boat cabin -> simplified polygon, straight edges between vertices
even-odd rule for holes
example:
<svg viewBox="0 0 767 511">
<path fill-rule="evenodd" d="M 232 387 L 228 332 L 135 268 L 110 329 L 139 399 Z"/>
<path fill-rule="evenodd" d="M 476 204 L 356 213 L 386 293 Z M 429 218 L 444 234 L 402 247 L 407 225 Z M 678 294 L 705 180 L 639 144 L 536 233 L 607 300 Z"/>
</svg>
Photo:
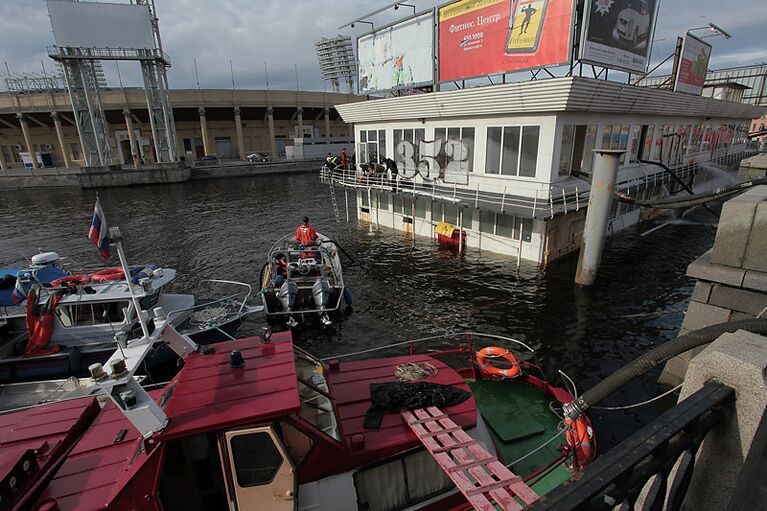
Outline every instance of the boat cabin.
<svg viewBox="0 0 767 511">
<path fill-rule="evenodd" d="M 665 90 L 579 77 L 566 77 L 372 100 L 336 106 L 344 121 L 354 125 L 357 169 L 332 172 L 334 183 L 343 186 L 345 206 L 362 221 L 428 237 L 436 237 L 435 227 L 443 221 L 466 233 L 466 245 L 545 264 L 579 248 L 587 209 L 595 149 L 623 150 L 615 190 L 642 199 L 664 198 L 683 189 L 667 171 L 649 161 L 662 163 L 698 193 L 729 184 L 731 176 L 719 169 L 754 153 L 747 145 L 748 124 L 764 113 L 764 108 Z M 616 232 L 639 222 L 642 211 L 635 205 L 615 202 L 607 232 Z M 387 157 L 396 163 L 398 173 L 387 171 Z M 325 182 L 332 174 L 325 171 Z"/>
<path fill-rule="evenodd" d="M 469 390 L 463 377 L 440 361 L 425 355 L 361 361 L 337 361 L 325 364 L 293 345 L 289 332 L 274 334 L 267 345 L 259 337 L 220 343 L 189 355 L 181 372 L 162 390 L 151 394 L 168 417 L 167 426 L 145 439 L 114 403 L 99 410 L 92 397 L 39 406 L 23 412 L 0 415 L 0 459 L 4 468 L 0 499 L 4 502 L 34 502 L 33 510 L 143 509 L 228 510 L 358 509 L 371 510 L 444 508 L 461 500 L 451 483 L 399 414 L 385 414 L 380 429 L 365 429 L 362 422 L 370 404 L 369 383 L 393 380 L 394 368 L 402 362 L 430 361 L 439 371 L 431 381 Z M 493 445 L 472 397 L 445 410 L 455 423 L 488 445 Z M 127 397 L 122 404 L 127 410 L 134 406 Z M 24 493 L 35 484 L 42 490 Z M 242 356 L 242 365 L 234 354 L 234 349 Z"/>
</svg>

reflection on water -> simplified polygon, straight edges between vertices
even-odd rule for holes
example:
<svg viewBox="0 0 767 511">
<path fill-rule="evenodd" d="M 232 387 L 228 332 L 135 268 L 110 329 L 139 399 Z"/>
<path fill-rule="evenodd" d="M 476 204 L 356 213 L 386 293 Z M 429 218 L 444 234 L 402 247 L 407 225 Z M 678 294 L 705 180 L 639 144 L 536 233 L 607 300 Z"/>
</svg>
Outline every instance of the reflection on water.
<svg viewBox="0 0 767 511">
<path fill-rule="evenodd" d="M 543 272 L 525 262 L 517 275 L 515 258 L 470 249 L 463 255 L 441 249 L 425 237 L 415 243 L 398 231 L 335 223 L 327 189 L 319 184 L 317 175 L 296 176 L 222 180 L 174 185 L 101 190 L 100 195 L 109 224 L 122 227 L 129 262 L 158 262 L 180 271 L 174 290 L 194 293 L 203 278 L 234 279 L 257 285 L 258 275 L 272 241 L 295 229 L 303 215 L 308 215 L 317 230 L 338 241 L 358 262 L 345 270 L 345 278 L 354 295 L 354 313 L 333 331 L 300 333 L 297 341 L 320 357 L 448 331 L 481 331 L 514 337 L 536 347 L 548 376 L 555 379 L 557 368 L 566 372 L 583 391 L 630 360 L 676 335 L 695 281 L 683 275 L 688 264 L 713 244 L 714 232 L 710 225 L 670 225 L 643 237 L 634 230 L 609 238 L 597 285 L 587 290 L 573 285 L 577 255 L 559 261 Z M 96 250 L 85 237 L 96 193 L 69 189 L 4 193 L 0 205 L 0 266 L 18 264 L 39 249 L 55 250 L 86 266 L 103 264 Z M 658 413 L 653 407 L 624 412 L 598 412 L 595 417 L 603 451 Z M 611 397 L 606 404 L 620 404 L 646 399 L 657 391 L 650 376 Z M 244 333 L 255 334 L 263 323 L 259 316 L 245 325 Z M 343 192 L 337 191 L 343 216 Z"/>
</svg>

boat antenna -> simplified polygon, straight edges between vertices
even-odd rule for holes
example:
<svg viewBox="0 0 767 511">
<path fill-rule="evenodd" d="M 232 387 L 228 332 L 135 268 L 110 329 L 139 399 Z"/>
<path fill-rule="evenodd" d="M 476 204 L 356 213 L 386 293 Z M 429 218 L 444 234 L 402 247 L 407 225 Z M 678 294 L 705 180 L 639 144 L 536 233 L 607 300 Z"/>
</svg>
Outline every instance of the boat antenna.
<svg viewBox="0 0 767 511">
<path fill-rule="evenodd" d="M 122 241 L 122 236 L 119 227 L 115 226 L 109 228 L 109 234 L 110 240 L 115 246 L 125 277 L 130 297 L 137 314 L 144 338 L 149 339 L 149 333 L 144 313 L 141 309 L 138 299 L 134 293 L 131 276 L 125 255 L 123 250 Z"/>
</svg>

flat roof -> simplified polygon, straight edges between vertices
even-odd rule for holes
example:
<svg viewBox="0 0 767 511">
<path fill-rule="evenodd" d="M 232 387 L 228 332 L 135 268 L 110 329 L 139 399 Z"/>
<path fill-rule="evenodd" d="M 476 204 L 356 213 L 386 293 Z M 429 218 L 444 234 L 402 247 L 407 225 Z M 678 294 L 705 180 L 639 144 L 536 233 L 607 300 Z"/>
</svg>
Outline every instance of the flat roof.
<svg viewBox="0 0 767 511">
<path fill-rule="evenodd" d="M 761 116 L 767 109 L 762 107 L 664 90 L 581 77 L 565 77 L 438 92 L 413 96 L 388 98 L 336 105 L 336 109 L 346 123 L 367 123 L 391 121 L 412 121 L 457 118 L 480 118 L 501 115 L 554 113 L 559 112 L 581 112 L 629 115 L 633 114 L 734 119 L 753 119 Z"/>
<path fill-rule="evenodd" d="M 300 404 L 291 332 L 274 333 L 269 344 L 264 344 L 258 336 L 210 345 L 216 350 L 211 354 L 193 353 L 186 359 L 184 367 L 165 389 L 166 393 L 173 388 L 164 410 L 170 423 L 157 437 L 161 440 L 265 421 L 296 412 L 300 409 Z M 240 350 L 245 362 L 244 367 L 236 369 L 230 367 L 230 352 L 235 349 Z"/>
</svg>

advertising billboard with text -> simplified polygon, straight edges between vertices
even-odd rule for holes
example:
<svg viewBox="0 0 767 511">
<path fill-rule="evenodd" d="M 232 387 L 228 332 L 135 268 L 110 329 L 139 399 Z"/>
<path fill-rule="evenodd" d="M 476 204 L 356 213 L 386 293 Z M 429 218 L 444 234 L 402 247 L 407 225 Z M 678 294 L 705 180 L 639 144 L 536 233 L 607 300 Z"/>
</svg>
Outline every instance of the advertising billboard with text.
<svg viewBox="0 0 767 511">
<path fill-rule="evenodd" d="M 657 9 L 660 0 L 587 0 L 584 9 L 584 18 L 580 52 L 580 58 L 584 62 L 634 73 L 644 74 L 647 68 L 653 34 L 655 26 Z"/>
<path fill-rule="evenodd" d="M 360 94 L 418 86 L 433 83 L 434 52 L 433 47 L 434 21 L 433 11 L 425 13 L 358 38 L 358 79 Z"/>
<path fill-rule="evenodd" d="M 685 38 L 683 44 L 674 86 L 675 91 L 697 95 L 701 94 L 707 73 L 711 52 L 711 45 L 696 37 L 688 33 Z"/>
<path fill-rule="evenodd" d="M 474 77 L 564 64 L 570 61 L 573 19 L 573 0 L 460 0 L 439 8 L 439 81 L 451 81 Z"/>
</svg>

